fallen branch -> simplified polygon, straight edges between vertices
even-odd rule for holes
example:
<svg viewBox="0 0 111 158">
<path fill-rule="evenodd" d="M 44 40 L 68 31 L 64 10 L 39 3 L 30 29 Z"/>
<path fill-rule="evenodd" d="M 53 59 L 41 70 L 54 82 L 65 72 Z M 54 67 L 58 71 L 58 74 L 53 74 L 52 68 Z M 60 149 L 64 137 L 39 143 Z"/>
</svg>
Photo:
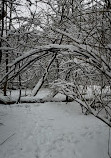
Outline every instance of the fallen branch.
<svg viewBox="0 0 111 158">
<path fill-rule="evenodd" d="M 42 99 L 35 97 L 30 96 L 32 97 L 28 96 L 25 96 L 27 97 L 21 97 L 20 102 L 21 103 L 37 103 L 52 102 L 66 102 L 66 100 L 65 99 L 59 100 L 55 98 L 51 97 L 47 97 Z M 8 99 L 7 100 L 8 96 L 6 96 L 3 98 L 4 97 L 0 98 L 0 104 L 5 104 L 6 105 L 10 104 L 14 104 L 18 101 L 15 99 L 15 100 L 12 98 Z"/>
</svg>

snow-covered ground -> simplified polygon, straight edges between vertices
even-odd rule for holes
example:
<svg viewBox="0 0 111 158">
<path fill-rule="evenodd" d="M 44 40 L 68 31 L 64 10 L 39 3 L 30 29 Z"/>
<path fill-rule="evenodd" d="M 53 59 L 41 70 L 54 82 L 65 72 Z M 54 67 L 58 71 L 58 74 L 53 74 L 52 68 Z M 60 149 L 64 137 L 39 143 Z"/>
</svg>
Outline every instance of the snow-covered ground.
<svg viewBox="0 0 111 158">
<path fill-rule="evenodd" d="M 81 110 L 78 104 L 74 102 L 70 103 L 56 102 L 49 102 L 45 103 L 22 104 L 6 105 L 0 105 L 0 123 L 4 123 L 0 125 L 0 158 L 59 158 L 109 158 L 107 153 L 108 147 L 108 127 L 102 122 L 96 118 L 91 115 L 86 116 L 81 113 Z M 111 144 L 110 146 L 110 152 L 111 150 Z"/>
</svg>

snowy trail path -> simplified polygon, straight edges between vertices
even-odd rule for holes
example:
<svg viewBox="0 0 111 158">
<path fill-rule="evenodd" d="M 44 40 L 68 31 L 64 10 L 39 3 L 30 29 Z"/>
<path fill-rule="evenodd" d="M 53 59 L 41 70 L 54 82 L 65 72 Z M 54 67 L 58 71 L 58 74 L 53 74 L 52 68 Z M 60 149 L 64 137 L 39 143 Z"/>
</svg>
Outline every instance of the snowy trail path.
<svg viewBox="0 0 111 158">
<path fill-rule="evenodd" d="M 45 103 L 43 104 L 22 104 L 21 107 L 14 106 L 10 107 L 6 106 L 0 106 L 0 122 L 2 122 L 5 124 L 0 126 L 0 144 L 8 137 L 12 134 L 15 134 L 9 138 L 6 142 L 0 145 L 0 158 L 58 158 L 108 158 L 107 151 L 108 130 L 107 126 L 97 119 L 90 115 L 85 117 L 81 112 L 79 106 L 75 103 Z"/>
</svg>

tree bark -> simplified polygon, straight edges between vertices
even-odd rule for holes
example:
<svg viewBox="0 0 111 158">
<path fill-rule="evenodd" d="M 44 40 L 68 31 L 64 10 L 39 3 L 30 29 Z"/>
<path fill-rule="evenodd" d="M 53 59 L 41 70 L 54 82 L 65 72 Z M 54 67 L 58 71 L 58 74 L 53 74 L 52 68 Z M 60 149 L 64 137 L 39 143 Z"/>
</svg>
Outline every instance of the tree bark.
<svg viewBox="0 0 111 158">
<path fill-rule="evenodd" d="M 36 85 L 32 91 L 31 97 L 32 96 L 38 95 L 37 94 L 38 92 L 43 85 L 46 79 L 51 66 L 57 55 L 57 52 L 56 52 L 49 63 L 49 65 L 47 67 L 46 71 L 43 75 L 42 77 Z"/>
</svg>

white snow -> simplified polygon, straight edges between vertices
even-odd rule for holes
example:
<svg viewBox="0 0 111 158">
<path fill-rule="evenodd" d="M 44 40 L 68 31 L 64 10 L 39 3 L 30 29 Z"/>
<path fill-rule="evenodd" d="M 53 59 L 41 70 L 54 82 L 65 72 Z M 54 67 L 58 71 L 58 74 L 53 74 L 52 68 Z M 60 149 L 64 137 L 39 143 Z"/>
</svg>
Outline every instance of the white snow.
<svg viewBox="0 0 111 158">
<path fill-rule="evenodd" d="M 69 103 L 57 102 L 59 103 L 50 102 L 45 103 L 24 104 L 4 105 L 0 104 L 0 123 L 4 123 L 0 125 L 0 158 L 59 158 L 109 158 L 107 153 L 108 147 L 108 127 L 102 122 L 96 118 L 91 115 L 86 116 L 81 113 L 80 107 L 76 102 Z M 39 97 L 45 96 L 45 92 L 43 90 L 41 96 L 39 92 Z M 111 150 L 111 142 L 110 144 L 110 152 Z"/>
<path fill-rule="evenodd" d="M 76 42 L 76 46 L 74 45 L 67 45 L 51 44 L 43 46 L 37 46 L 36 48 L 29 50 L 31 51 L 25 52 L 24 51 L 23 55 L 15 59 L 12 63 L 8 64 L 9 67 L 11 67 L 24 59 L 28 58 L 29 57 L 39 53 L 42 52 L 52 49 L 67 49 L 74 53 L 74 54 L 78 53 L 76 54 L 81 54 L 88 57 L 92 57 L 90 58 L 98 62 L 98 59 L 96 55 L 99 53 L 95 50 L 95 51 L 93 50 L 92 52 L 92 48 L 88 46 L 87 45 L 87 49 L 86 50 L 86 45 L 84 45 L 80 43 L 79 44 L 77 40 Z M 81 49 L 85 51 L 86 52 L 79 52 L 79 49 Z M 70 35 L 64 32 L 64 34 L 68 36 L 69 38 L 70 36 Z M 48 53 L 44 53 L 43 56 L 46 54 Z M 74 40 L 76 39 L 71 38 Z M 40 55 L 37 56 L 40 57 Z"/>
</svg>

